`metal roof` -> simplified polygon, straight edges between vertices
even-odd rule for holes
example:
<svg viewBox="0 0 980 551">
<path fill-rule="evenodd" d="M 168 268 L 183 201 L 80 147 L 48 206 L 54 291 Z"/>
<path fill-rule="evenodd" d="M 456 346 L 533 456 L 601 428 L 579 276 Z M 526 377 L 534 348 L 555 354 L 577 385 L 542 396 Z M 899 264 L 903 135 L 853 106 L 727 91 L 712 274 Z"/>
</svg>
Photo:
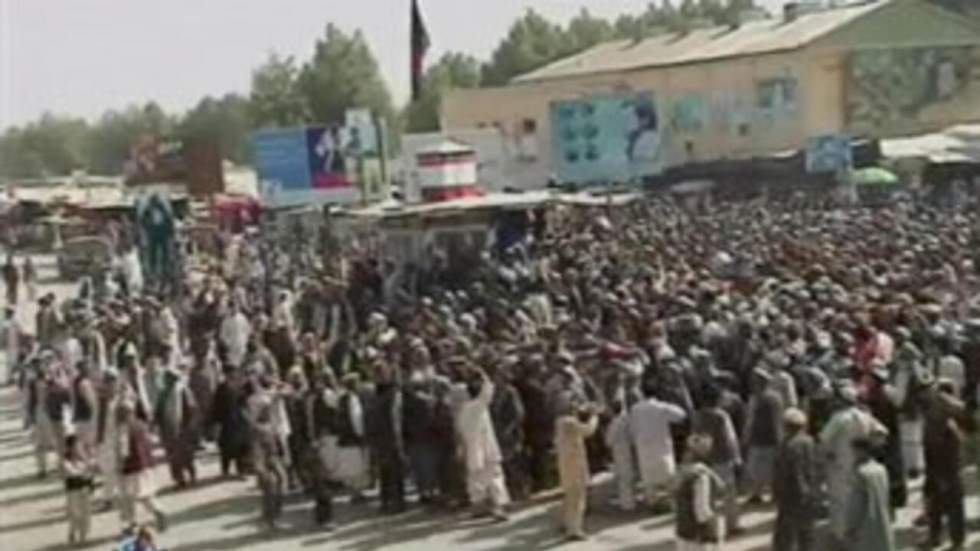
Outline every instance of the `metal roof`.
<svg viewBox="0 0 980 551">
<path fill-rule="evenodd" d="M 621 206 L 637 200 L 641 195 L 634 193 L 596 194 L 586 191 L 575 193 L 563 193 L 550 190 L 536 190 L 519 193 L 493 193 L 478 197 L 470 197 L 440 202 L 417 204 L 402 204 L 396 201 L 375 204 L 360 208 L 345 210 L 346 214 L 356 217 L 374 218 L 421 217 L 433 217 L 485 210 L 517 210 L 535 207 L 542 204 L 554 204 L 584 206 Z"/>
<path fill-rule="evenodd" d="M 798 49 L 870 13 L 890 4 L 892 0 L 880 0 L 872 2 L 801 14 L 794 20 L 788 21 L 781 17 L 746 22 L 737 27 L 722 26 L 695 30 L 684 33 L 664 34 L 638 41 L 624 40 L 600 44 L 579 54 L 555 62 L 539 69 L 515 78 L 513 82 L 527 82 L 577 76 L 603 72 L 613 72 L 702 62 L 736 57 L 757 55 Z"/>
<path fill-rule="evenodd" d="M 937 163 L 980 163 L 980 123 L 954 126 L 940 132 L 912 137 L 881 140 L 881 147 L 882 153 L 885 157 L 894 159 L 911 158 L 921 158 Z"/>
</svg>

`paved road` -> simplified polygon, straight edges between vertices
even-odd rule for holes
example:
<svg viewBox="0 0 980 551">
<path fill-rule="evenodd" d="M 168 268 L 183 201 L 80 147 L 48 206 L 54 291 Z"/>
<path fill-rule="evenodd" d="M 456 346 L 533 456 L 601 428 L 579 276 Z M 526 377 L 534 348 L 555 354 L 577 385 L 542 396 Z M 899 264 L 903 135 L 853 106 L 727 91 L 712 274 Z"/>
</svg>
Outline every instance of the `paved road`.
<svg viewBox="0 0 980 551">
<path fill-rule="evenodd" d="M 301 496 L 292 496 L 287 505 L 282 531 L 269 536 L 258 525 L 259 498 L 253 481 L 218 481 L 216 459 L 210 451 L 200 458 L 202 484 L 194 489 L 179 493 L 164 491 L 160 501 L 171 514 L 173 527 L 160 540 L 170 551 L 267 551 L 320 549 L 348 551 L 372 551 L 385 548 L 412 551 L 452 550 L 493 551 L 560 549 L 611 551 L 669 551 L 675 548 L 671 538 L 672 518 L 640 514 L 625 516 L 608 508 L 609 486 L 601 483 L 593 489 L 593 507 L 586 525 L 594 537 L 587 543 L 566 545 L 557 537 L 555 502 L 544 499 L 516 510 L 507 524 L 496 525 L 470 520 L 460 511 L 429 513 L 417 507 L 398 517 L 380 517 L 372 505 L 337 504 L 338 530 L 329 534 L 310 530 L 310 502 Z M 26 551 L 67 549 L 62 484 L 53 478 L 37 481 L 29 436 L 22 430 L 16 393 L 10 388 L 0 390 L 0 551 Z M 769 539 L 774 515 L 767 509 L 748 509 L 745 518 L 748 534 L 725 546 L 726 551 L 763 551 L 770 548 Z M 83 549 L 105 551 L 111 548 L 120 525 L 116 512 L 95 515 L 91 545 Z M 911 509 L 902 512 L 897 523 L 904 549 L 910 549 L 916 535 L 910 528 L 911 511 L 922 510 L 916 498 Z M 55 289 L 61 297 L 71 291 L 71 287 L 60 283 Z M 980 538 L 974 536 L 968 549 L 980 551 Z M 165 468 L 158 467 L 159 480 L 166 481 Z M 24 321 L 30 323 L 31 311 L 24 309 Z"/>
</svg>

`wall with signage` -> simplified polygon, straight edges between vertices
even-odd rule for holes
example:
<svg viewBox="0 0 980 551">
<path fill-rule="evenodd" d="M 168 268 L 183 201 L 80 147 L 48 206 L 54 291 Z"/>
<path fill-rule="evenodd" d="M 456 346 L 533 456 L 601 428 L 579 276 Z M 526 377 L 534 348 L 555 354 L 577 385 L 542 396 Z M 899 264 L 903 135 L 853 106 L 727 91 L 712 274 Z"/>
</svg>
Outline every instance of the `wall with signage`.
<svg viewBox="0 0 980 551">
<path fill-rule="evenodd" d="M 383 159 L 382 135 L 384 130 L 367 110 L 351 110 L 344 124 L 258 131 L 252 135 L 261 197 L 266 206 L 278 208 L 315 204 L 349 204 L 383 198 L 387 191 L 387 180 Z"/>
<path fill-rule="evenodd" d="M 659 173 L 664 166 L 662 120 L 653 92 L 613 94 L 573 100 L 554 102 L 551 107 L 552 153 L 553 168 L 559 181 L 569 183 L 608 183 L 636 181 Z"/>
</svg>

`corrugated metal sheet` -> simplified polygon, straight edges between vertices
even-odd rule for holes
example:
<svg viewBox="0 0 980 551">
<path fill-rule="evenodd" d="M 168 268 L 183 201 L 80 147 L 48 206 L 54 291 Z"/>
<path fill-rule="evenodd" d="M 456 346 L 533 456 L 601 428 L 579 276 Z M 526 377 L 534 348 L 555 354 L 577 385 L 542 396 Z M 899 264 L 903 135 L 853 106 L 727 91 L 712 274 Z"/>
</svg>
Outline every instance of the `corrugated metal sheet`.
<svg viewBox="0 0 980 551">
<path fill-rule="evenodd" d="M 621 193 L 610 195 L 581 192 L 573 194 L 560 193 L 547 190 L 539 190 L 512 194 L 491 194 L 479 197 L 471 197 L 448 201 L 415 205 L 403 205 L 397 202 L 380 203 L 361 208 L 347 210 L 346 214 L 356 217 L 372 218 L 431 217 L 495 209 L 502 210 L 514 210 L 531 208 L 544 204 L 557 204 L 583 206 L 621 206 L 636 200 L 641 196 L 635 193 Z"/>
<path fill-rule="evenodd" d="M 747 22 L 736 28 L 720 27 L 694 30 L 687 33 L 664 34 L 637 42 L 629 40 L 600 44 L 580 54 L 556 62 L 537 70 L 515 78 L 513 82 L 527 82 L 577 76 L 595 73 L 622 71 L 709 61 L 742 56 L 750 56 L 798 49 L 860 18 L 889 4 L 891 0 L 880 1 L 801 15 L 792 21 L 786 21 L 780 16 L 765 20 Z"/>
<path fill-rule="evenodd" d="M 910 158 L 926 159 L 932 162 L 941 163 L 980 163 L 980 124 L 954 126 L 941 132 L 912 137 L 882 140 L 881 145 L 882 154 L 887 158 L 895 159 Z"/>
</svg>

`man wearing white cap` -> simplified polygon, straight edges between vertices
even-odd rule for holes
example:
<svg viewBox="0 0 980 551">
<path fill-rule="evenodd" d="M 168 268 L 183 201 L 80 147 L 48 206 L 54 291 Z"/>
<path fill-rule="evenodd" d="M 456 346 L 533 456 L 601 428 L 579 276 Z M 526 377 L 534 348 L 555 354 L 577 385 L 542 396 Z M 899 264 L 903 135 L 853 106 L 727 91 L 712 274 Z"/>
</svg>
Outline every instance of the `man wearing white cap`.
<svg viewBox="0 0 980 551">
<path fill-rule="evenodd" d="M 888 430 L 871 415 L 858 407 L 858 391 L 852 382 L 848 381 L 841 384 L 838 390 L 838 396 L 844 407 L 835 413 L 822 431 L 819 438 L 823 453 L 827 458 L 828 490 L 830 502 L 830 517 L 832 534 L 842 544 L 845 540 L 845 532 L 847 525 L 846 506 L 856 459 L 852 442 L 858 439 L 886 435 Z"/>
</svg>

